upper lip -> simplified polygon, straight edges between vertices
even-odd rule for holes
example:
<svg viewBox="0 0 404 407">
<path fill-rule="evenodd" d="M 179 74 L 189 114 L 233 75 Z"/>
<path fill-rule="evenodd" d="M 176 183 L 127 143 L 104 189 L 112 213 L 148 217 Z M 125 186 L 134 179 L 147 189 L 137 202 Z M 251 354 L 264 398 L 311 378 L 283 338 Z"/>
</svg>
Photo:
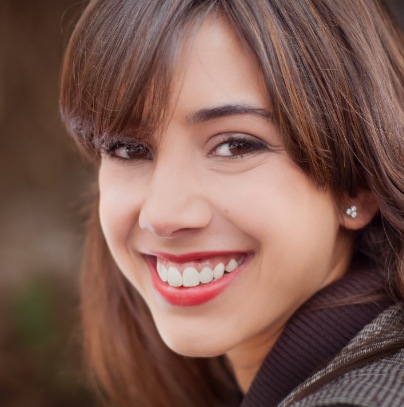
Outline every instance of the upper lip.
<svg viewBox="0 0 404 407">
<path fill-rule="evenodd" d="M 245 251 L 207 251 L 193 252 L 185 254 L 180 255 L 167 253 L 159 251 L 152 251 L 147 253 L 147 255 L 158 257 L 174 263 L 183 263 L 201 260 L 205 260 L 211 258 L 221 256 L 240 256 L 248 253 Z"/>
</svg>

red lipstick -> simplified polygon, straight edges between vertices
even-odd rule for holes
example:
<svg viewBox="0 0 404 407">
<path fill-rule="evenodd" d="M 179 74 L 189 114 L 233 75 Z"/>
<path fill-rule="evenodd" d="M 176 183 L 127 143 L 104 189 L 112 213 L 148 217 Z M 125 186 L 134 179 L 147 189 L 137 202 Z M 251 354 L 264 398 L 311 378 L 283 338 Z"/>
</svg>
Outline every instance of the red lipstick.
<svg viewBox="0 0 404 407">
<path fill-rule="evenodd" d="M 240 256 L 244 254 L 243 252 L 233 251 L 229 251 L 225 252 L 221 251 L 214 251 L 196 252 L 180 255 L 175 255 L 157 251 L 149 252 L 150 255 L 164 259 L 165 259 L 174 263 L 184 263 L 193 261 L 204 260 L 210 258 L 224 256 L 228 257 L 235 256 Z"/>
<path fill-rule="evenodd" d="M 195 306 L 203 304 L 213 299 L 223 292 L 237 277 L 245 267 L 252 256 L 247 255 L 241 265 L 231 273 L 227 273 L 219 279 L 206 284 L 201 284 L 194 287 L 173 287 L 159 277 L 156 267 L 156 256 L 175 263 L 183 263 L 200 260 L 202 261 L 217 256 L 234 256 L 235 254 L 242 255 L 240 252 L 204 252 L 192 253 L 178 256 L 154 251 L 153 256 L 147 256 L 147 260 L 151 274 L 153 286 L 157 293 L 167 302 L 172 305 L 181 306 Z"/>
</svg>

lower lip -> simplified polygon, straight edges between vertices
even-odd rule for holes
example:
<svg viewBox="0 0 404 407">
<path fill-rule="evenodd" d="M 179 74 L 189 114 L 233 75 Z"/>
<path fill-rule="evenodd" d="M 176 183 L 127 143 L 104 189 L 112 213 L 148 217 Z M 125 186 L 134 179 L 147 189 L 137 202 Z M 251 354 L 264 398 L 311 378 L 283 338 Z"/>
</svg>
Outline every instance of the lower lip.
<svg viewBox="0 0 404 407">
<path fill-rule="evenodd" d="M 250 256 L 247 256 L 242 264 L 237 269 L 230 273 L 225 273 L 224 277 L 206 284 L 201 284 L 194 287 L 172 287 L 167 283 L 162 281 L 157 272 L 156 267 L 156 262 L 150 258 L 148 262 L 151 270 L 152 282 L 155 289 L 165 301 L 172 305 L 181 306 L 194 306 L 201 305 L 213 299 L 223 292 L 235 279 L 243 271 L 250 259 Z"/>
</svg>

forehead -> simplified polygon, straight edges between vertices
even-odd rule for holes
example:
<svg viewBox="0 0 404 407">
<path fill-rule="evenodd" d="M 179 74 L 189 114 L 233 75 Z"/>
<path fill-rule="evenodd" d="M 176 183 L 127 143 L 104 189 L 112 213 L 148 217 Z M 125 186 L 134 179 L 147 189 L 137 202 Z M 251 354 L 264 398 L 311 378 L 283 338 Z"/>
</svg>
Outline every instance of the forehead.
<svg viewBox="0 0 404 407">
<path fill-rule="evenodd" d="M 269 104 L 264 84 L 263 76 L 251 51 L 245 46 L 229 23 L 224 19 L 216 17 L 210 17 L 201 24 L 191 28 L 187 35 L 176 60 L 174 67 L 169 103 L 171 112 L 188 119 L 191 113 L 206 108 L 212 108 L 230 105 L 245 105 L 266 108 Z"/>
</svg>

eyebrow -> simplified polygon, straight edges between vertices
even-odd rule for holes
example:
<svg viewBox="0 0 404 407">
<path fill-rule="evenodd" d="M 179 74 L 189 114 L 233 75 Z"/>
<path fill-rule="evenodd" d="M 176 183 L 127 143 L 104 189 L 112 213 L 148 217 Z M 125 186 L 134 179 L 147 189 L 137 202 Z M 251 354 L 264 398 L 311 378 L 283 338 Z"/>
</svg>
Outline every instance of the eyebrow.
<svg viewBox="0 0 404 407">
<path fill-rule="evenodd" d="M 231 116 L 238 115 L 253 115 L 258 116 L 264 118 L 268 120 L 273 120 L 273 116 L 271 112 L 265 109 L 247 105 L 225 105 L 212 108 L 201 109 L 194 112 L 188 115 L 186 120 L 188 124 L 194 124 L 208 121 Z"/>
</svg>

